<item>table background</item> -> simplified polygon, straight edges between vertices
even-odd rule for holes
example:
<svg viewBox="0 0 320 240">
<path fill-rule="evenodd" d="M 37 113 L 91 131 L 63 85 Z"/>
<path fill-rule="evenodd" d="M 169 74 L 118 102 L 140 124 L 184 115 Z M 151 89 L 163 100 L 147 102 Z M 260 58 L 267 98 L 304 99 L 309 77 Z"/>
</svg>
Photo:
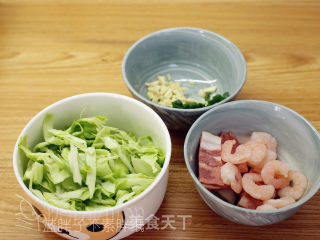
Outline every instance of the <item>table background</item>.
<svg viewBox="0 0 320 240">
<path fill-rule="evenodd" d="M 0 179 L 1 188 L 0 198 L 0 239 L 61 239 L 53 233 L 43 233 L 42 228 L 37 230 L 35 223 L 26 223 L 16 219 L 20 202 L 19 195 L 23 194 L 14 177 L 12 166 L 12 151 L 18 135 L 26 123 L 39 111 L 58 100 L 76 94 L 101 91 L 130 95 L 122 79 L 121 70 L 121 62 L 126 51 L 136 40 L 154 31 L 166 28 L 180 26 L 200 27 L 219 33 L 234 42 L 242 51 L 247 61 L 248 69 L 247 82 L 236 99 L 258 99 L 276 102 L 291 108 L 303 115 L 320 131 L 320 0 L 275 0 L 271 1 L 249 0 L 210 1 L 200 0 L 164 0 L 160 1 L 150 0 L 86 1 L 74 0 L 68 1 L 54 0 L 6 1 L 0 0 Z M 129 239 L 295 239 L 316 239 L 320 237 L 320 196 L 318 192 L 297 214 L 282 222 L 271 226 L 261 227 L 240 226 L 220 217 L 210 210 L 198 195 L 185 166 L 183 156 L 183 143 L 186 132 L 172 132 L 173 149 L 168 189 L 163 203 L 157 215 L 160 219 L 159 225 L 163 226 L 163 215 L 173 215 L 175 230 L 152 230 L 134 234 Z M 185 230 L 182 229 L 182 221 L 176 215 L 192 215 L 192 224 L 189 220 Z"/>
</svg>

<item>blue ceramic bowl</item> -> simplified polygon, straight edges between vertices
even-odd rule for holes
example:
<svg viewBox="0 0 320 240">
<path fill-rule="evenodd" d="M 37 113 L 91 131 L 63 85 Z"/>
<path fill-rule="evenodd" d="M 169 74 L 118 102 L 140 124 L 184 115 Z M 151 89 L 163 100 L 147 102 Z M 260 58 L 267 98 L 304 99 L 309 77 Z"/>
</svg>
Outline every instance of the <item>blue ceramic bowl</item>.
<svg viewBox="0 0 320 240">
<path fill-rule="evenodd" d="M 193 124 L 188 133 L 184 145 L 184 155 L 186 164 L 189 172 L 200 195 L 210 208 L 220 215 L 234 222 L 241 224 L 258 226 L 272 224 L 283 220 L 292 215 L 318 191 L 320 186 L 320 135 L 316 129 L 304 118 L 300 115 L 292 110 L 283 106 L 269 102 L 249 100 L 244 100 L 227 103 L 216 107 L 204 114 Z M 290 206 L 276 210 L 265 211 L 251 210 L 232 205 L 216 196 L 205 188 L 198 180 L 197 166 L 199 141 L 200 136 L 203 129 L 217 135 L 222 131 L 232 131 L 238 136 L 247 136 L 254 131 L 261 131 L 268 132 L 278 140 L 278 159 L 289 163 L 291 169 L 300 171 L 308 178 L 308 186 L 303 196 L 294 204 Z"/>
<path fill-rule="evenodd" d="M 243 86 L 246 79 L 246 62 L 240 50 L 231 42 L 225 38 L 215 33 L 206 30 L 194 28 L 172 28 L 155 32 L 139 40 L 129 49 L 124 58 L 122 66 L 122 72 L 125 83 L 133 95 L 138 99 L 147 104 L 157 112 L 171 129 L 188 129 L 193 122 L 203 113 L 215 106 L 228 101 L 234 98 Z M 169 74 L 174 81 L 181 81 L 183 86 L 188 88 L 186 96 L 200 99 L 197 92 L 202 88 L 217 85 L 217 92 L 221 94 L 228 91 L 230 96 L 224 100 L 214 105 L 197 109 L 178 109 L 162 106 L 151 101 L 147 97 L 147 90 L 146 83 L 156 80 L 158 76 L 162 75 L 166 76 Z"/>
</svg>

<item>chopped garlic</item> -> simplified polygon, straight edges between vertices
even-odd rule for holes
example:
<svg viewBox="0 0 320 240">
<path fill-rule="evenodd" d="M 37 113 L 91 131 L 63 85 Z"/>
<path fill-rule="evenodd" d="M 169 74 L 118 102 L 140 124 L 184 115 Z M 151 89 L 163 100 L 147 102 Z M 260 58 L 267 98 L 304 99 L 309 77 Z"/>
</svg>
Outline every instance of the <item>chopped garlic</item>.
<svg viewBox="0 0 320 240">
<path fill-rule="evenodd" d="M 166 81 L 166 77 L 164 76 L 158 76 L 156 81 L 149 83 L 145 83 L 148 88 L 148 90 L 147 95 L 150 100 L 161 105 L 169 107 L 172 107 L 172 102 L 177 101 L 175 100 L 180 100 L 184 103 L 193 102 L 199 102 L 198 100 L 190 98 L 186 98 L 184 94 L 184 93 L 187 89 L 186 87 L 182 87 L 180 82 L 178 82 L 170 81 L 171 77 L 169 74 L 167 76 L 169 81 Z"/>
<path fill-rule="evenodd" d="M 205 89 L 200 89 L 198 93 L 199 95 L 200 96 L 204 98 L 206 94 L 206 93 L 210 93 L 210 94 L 215 92 L 217 88 L 217 86 L 210 86 L 212 87 L 203 88 Z"/>
</svg>

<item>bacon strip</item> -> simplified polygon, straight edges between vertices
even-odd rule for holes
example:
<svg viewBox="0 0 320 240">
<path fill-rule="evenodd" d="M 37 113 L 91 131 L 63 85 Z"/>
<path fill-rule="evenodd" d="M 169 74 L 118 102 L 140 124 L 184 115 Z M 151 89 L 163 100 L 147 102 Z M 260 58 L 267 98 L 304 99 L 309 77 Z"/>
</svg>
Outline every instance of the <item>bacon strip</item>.
<svg viewBox="0 0 320 240">
<path fill-rule="evenodd" d="M 212 167 L 207 165 L 203 163 L 199 163 L 199 181 L 203 184 L 209 189 L 215 189 L 226 188 L 226 187 L 222 180 L 221 175 L 221 166 Z"/>
<path fill-rule="evenodd" d="M 235 204 L 237 195 L 232 189 L 217 189 L 219 190 L 214 191 L 218 193 L 221 198 L 228 202 L 232 204 Z"/>
<path fill-rule="evenodd" d="M 211 160 L 221 163 L 221 138 L 210 133 L 206 131 L 203 131 L 202 133 L 200 145 L 199 157 L 201 157 L 203 153 L 204 154 L 208 154 L 208 156 L 203 156 L 205 160 L 207 157 Z"/>
<path fill-rule="evenodd" d="M 231 132 L 226 133 L 222 132 L 220 135 L 221 139 L 221 144 L 222 144 L 226 141 L 231 140 L 235 140 L 236 142 L 233 146 L 232 150 L 231 151 L 232 155 L 234 153 L 236 149 L 240 144 L 238 140 L 235 135 Z"/>
<path fill-rule="evenodd" d="M 206 188 L 211 190 L 214 189 L 219 189 L 228 187 L 223 182 L 221 178 L 221 167 L 223 164 L 221 160 L 221 138 L 203 130 L 200 142 L 199 157 L 199 180 Z"/>
<path fill-rule="evenodd" d="M 238 206 L 249 209 L 255 209 L 259 206 L 263 204 L 263 201 L 261 200 L 256 199 L 252 197 L 248 194 L 245 192 L 243 192 L 240 199 L 238 203 Z"/>
</svg>

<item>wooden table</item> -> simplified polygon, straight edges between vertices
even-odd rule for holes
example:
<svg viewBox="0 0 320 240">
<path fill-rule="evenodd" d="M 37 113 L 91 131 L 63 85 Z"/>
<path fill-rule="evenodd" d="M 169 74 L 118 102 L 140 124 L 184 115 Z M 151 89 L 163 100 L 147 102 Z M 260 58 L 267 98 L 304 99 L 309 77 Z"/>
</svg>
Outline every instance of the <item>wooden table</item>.
<svg viewBox="0 0 320 240">
<path fill-rule="evenodd" d="M 316 0 L 273 0 L 269 1 L 255 0 L 186 0 L 138 1 L 120 0 L 116 1 L 88 0 L 84 1 L 74 0 L 69 1 L 55 0 L 6 1 L 0 0 L 0 169 L 1 185 L 0 204 L 1 228 L 0 239 L 60 239 L 55 234 L 44 232 L 33 224 L 30 229 L 16 226 L 23 225 L 14 215 L 19 212 L 20 199 L 16 194 L 24 196 L 13 174 L 12 163 L 12 150 L 19 133 L 25 125 L 34 115 L 47 106 L 63 98 L 77 94 L 91 92 L 113 92 L 130 96 L 121 76 L 121 62 L 126 51 L 136 40 L 156 30 L 178 26 L 198 27 L 214 31 L 233 41 L 244 53 L 248 66 L 247 82 L 236 99 L 260 99 L 275 102 L 290 107 L 304 116 L 320 131 L 320 2 Z M 183 153 L 184 132 L 171 132 L 173 147 L 169 183 L 165 199 L 160 210 L 156 215 L 160 219 L 159 226 L 163 226 L 164 215 L 173 215 L 175 229 L 151 230 L 134 234 L 128 239 L 314 239 L 320 239 L 320 193 L 313 197 L 297 214 L 278 224 L 264 227 L 250 227 L 237 225 L 217 215 L 208 208 L 198 195 L 184 164 Z M 184 230 L 179 215 L 192 215 Z"/>
</svg>

